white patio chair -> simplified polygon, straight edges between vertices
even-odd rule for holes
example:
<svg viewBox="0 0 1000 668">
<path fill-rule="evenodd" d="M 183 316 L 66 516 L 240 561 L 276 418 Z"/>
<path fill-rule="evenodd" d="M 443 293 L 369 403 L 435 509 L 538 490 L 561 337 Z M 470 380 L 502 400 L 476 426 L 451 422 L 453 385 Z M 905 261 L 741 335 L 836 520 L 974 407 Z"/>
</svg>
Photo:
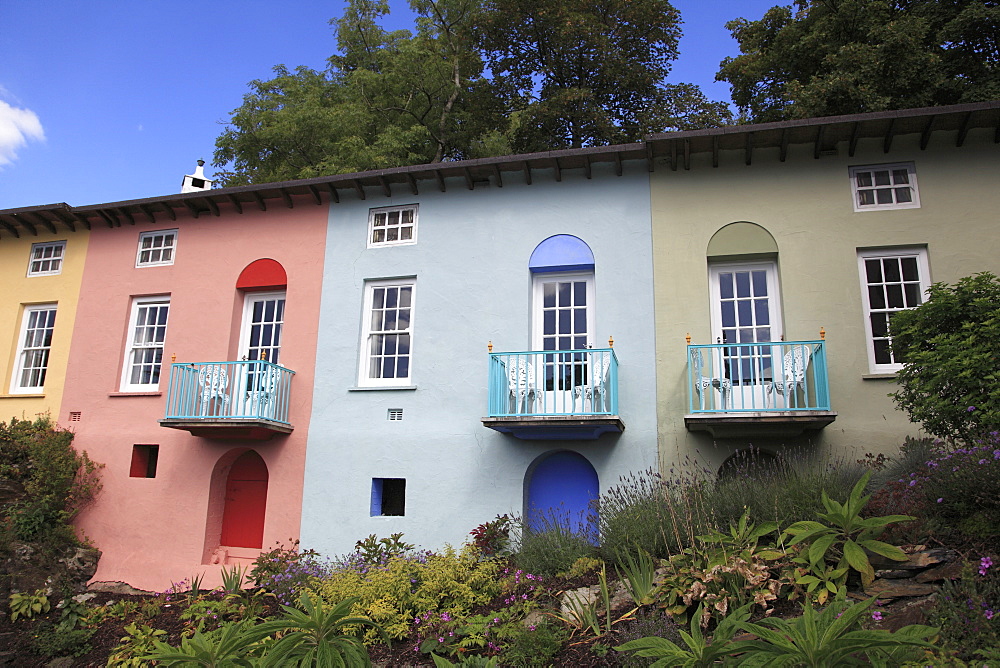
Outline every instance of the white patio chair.
<svg viewBox="0 0 1000 668">
<path fill-rule="evenodd" d="M 513 408 L 512 412 L 516 414 L 529 414 L 533 411 L 536 393 L 534 378 L 534 368 L 532 364 L 522 357 L 518 356 L 508 361 L 507 368 L 507 374 L 509 394 Z"/>
<path fill-rule="evenodd" d="M 581 401 L 581 410 L 585 409 L 587 399 L 591 401 L 591 412 L 597 412 L 595 401 L 599 395 L 601 402 L 601 412 L 607 412 L 607 381 L 611 364 L 610 353 L 606 352 L 589 353 L 590 382 L 582 385 L 578 385 L 573 388 L 573 412 L 576 413 L 576 404 L 578 397 Z"/>
<path fill-rule="evenodd" d="M 690 353 L 692 368 L 692 380 L 700 401 L 700 410 L 705 410 L 705 399 L 706 391 L 710 388 L 715 388 L 721 392 L 722 400 L 722 411 L 729 407 L 729 398 L 732 391 L 732 382 L 729 378 L 704 376 L 704 362 L 701 348 L 691 348 Z"/>
<path fill-rule="evenodd" d="M 217 415 L 224 412 L 229 403 L 228 387 L 229 379 L 224 365 L 212 364 L 203 366 L 198 373 L 198 381 L 200 390 L 201 406 L 200 415 Z M 212 411 L 208 410 L 212 403 Z"/>
<path fill-rule="evenodd" d="M 795 399 L 797 389 L 805 390 L 806 375 L 811 358 L 811 349 L 804 345 L 794 345 L 783 354 L 781 369 L 776 370 L 775 377 L 767 387 L 768 406 L 773 407 L 773 394 L 775 390 L 783 395 L 786 408 L 790 408 L 790 399 Z M 781 378 L 777 377 L 777 372 L 781 372 Z"/>
</svg>

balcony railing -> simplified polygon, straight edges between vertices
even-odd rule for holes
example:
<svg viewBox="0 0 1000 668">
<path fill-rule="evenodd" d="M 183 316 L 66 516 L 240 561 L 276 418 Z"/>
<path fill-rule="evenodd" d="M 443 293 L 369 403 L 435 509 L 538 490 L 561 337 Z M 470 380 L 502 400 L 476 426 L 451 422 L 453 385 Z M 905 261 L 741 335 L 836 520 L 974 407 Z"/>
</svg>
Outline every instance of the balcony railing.
<svg viewBox="0 0 1000 668">
<path fill-rule="evenodd" d="M 691 345 L 687 347 L 688 365 L 689 414 L 738 414 L 742 413 L 777 414 L 816 412 L 830 412 L 830 403 L 825 340 L 735 344 Z"/>
<path fill-rule="evenodd" d="M 294 371 L 264 360 L 249 361 L 194 363 L 172 363 L 165 416 L 161 424 L 165 426 L 186 429 L 190 426 L 207 425 L 223 428 L 237 426 L 266 427 L 271 426 L 278 432 L 291 431 L 289 423 L 289 405 L 291 382 Z"/>
<path fill-rule="evenodd" d="M 571 350 L 490 353 L 489 382 L 489 417 L 536 417 L 559 416 L 612 415 L 618 414 L 618 361 L 612 348 Z"/>
</svg>

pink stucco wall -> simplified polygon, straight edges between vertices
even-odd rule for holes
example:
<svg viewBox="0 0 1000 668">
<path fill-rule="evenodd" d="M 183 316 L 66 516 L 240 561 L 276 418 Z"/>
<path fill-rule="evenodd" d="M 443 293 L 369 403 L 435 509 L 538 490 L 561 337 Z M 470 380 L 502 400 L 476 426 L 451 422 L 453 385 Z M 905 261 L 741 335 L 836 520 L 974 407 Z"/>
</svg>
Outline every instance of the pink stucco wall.
<svg viewBox="0 0 1000 668">
<path fill-rule="evenodd" d="M 59 423 L 76 431 L 75 445 L 105 465 L 101 497 L 81 514 L 76 524 L 103 553 L 94 581 L 123 581 L 141 589 L 164 590 L 172 582 L 205 572 L 207 585 L 217 584 L 219 567 L 206 561 L 206 524 L 218 523 L 227 468 L 240 450 L 256 449 L 268 467 L 269 479 L 263 549 L 298 538 L 308 421 L 310 416 L 328 207 L 302 202 L 293 209 L 271 206 L 267 212 L 246 208 L 243 215 L 224 209 L 220 217 L 207 214 L 109 229 L 95 225 L 91 235 L 71 349 L 66 385 Z M 295 371 L 291 392 L 290 422 L 295 428 L 291 434 L 257 442 L 213 440 L 158 426 L 164 412 L 171 355 L 180 363 L 235 360 L 244 297 L 235 287 L 241 269 L 259 258 L 272 258 L 283 265 L 288 279 L 280 364 Z M 131 301 L 134 296 L 169 294 L 171 299 L 158 396 L 118 395 Z M 135 268 L 139 232 L 178 228 L 176 259 L 172 266 Z M 132 449 L 135 444 L 159 444 L 159 460 L 156 478 L 129 478 Z M 70 412 L 80 412 L 79 421 L 70 421 Z"/>
</svg>

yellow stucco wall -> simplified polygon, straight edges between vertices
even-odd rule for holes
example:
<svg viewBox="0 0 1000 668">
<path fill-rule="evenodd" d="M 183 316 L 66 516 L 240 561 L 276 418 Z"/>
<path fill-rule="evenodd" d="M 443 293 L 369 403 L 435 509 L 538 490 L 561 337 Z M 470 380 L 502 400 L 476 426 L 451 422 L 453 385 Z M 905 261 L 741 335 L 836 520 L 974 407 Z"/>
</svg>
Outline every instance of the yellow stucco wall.
<svg viewBox="0 0 1000 668">
<path fill-rule="evenodd" d="M 955 132 L 935 133 L 925 151 L 918 149 L 919 136 L 895 137 L 890 153 L 883 153 L 881 140 L 860 140 L 855 156 L 849 158 L 846 142 L 839 145 L 837 154 L 813 158 L 811 146 L 792 146 L 784 164 L 778 159 L 778 149 L 755 149 L 752 166 L 745 165 L 743 152 L 722 152 L 719 168 L 712 168 L 709 155 L 694 155 L 690 171 L 658 164 L 651 176 L 657 351 L 658 418 L 661 462 L 668 467 L 690 455 L 713 469 L 737 449 L 751 445 L 772 450 L 798 446 L 808 453 L 857 459 L 866 452 L 893 452 L 906 435 L 918 435 L 919 431 L 886 395 L 896 388 L 891 378 L 870 378 L 857 255 L 859 249 L 898 246 L 927 246 L 931 282 L 952 281 L 983 270 L 1000 274 L 998 213 L 1000 197 L 995 178 L 1000 149 L 993 141 L 993 130 L 971 131 L 962 147 L 956 147 Z M 683 419 L 688 407 L 685 335 L 690 332 L 693 343 L 711 343 L 708 252 L 710 240 L 721 227 L 740 220 L 755 223 L 768 231 L 776 243 L 785 340 L 818 340 L 821 326 L 826 329 L 831 405 L 839 417 L 825 429 L 796 438 L 717 439 L 687 430 Z M 921 207 L 917 209 L 854 212 L 848 171 L 850 166 L 904 162 L 915 163 Z M 719 245 L 728 255 L 739 234 Z M 761 252 L 759 241 L 749 250 Z"/>
<path fill-rule="evenodd" d="M 5 234 L 0 241 L 0 352 L 0 421 L 8 421 L 13 417 L 20 419 L 32 419 L 47 412 L 56 420 L 61 403 L 79 292 L 86 255 L 89 235 L 87 231 L 60 231 L 59 235 L 40 231 L 36 237 L 23 232 L 19 239 Z M 57 303 L 57 311 L 43 393 L 26 395 L 10 393 L 12 378 L 17 366 L 16 357 L 25 305 Z M 65 254 L 61 273 L 57 275 L 27 277 L 32 244 L 56 241 L 66 240 Z"/>
</svg>

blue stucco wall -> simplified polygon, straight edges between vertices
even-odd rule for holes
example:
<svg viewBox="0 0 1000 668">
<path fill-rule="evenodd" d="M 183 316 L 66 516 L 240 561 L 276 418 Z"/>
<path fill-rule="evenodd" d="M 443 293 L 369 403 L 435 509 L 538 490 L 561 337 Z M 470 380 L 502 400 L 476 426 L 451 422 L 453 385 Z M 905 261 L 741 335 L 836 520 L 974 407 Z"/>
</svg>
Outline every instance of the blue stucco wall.
<svg viewBox="0 0 1000 668">
<path fill-rule="evenodd" d="M 567 449 L 585 456 L 597 472 L 602 492 L 622 476 L 657 464 L 654 333 L 648 175 L 642 164 L 627 163 L 623 177 L 595 167 L 593 180 L 568 170 L 560 183 L 543 170 L 533 172 L 532 186 L 505 174 L 503 187 L 477 185 L 471 192 L 460 179 L 449 183 L 445 194 L 426 182 L 417 196 L 400 187 L 392 198 L 370 192 L 366 201 L 344 199 L 330 208 L 315 385 L 305 472 L 301 544 L 329 555 L 348 553 L 359 538 L 402 531 L 407 541 L 432 549 L 463 542 L 474 527 L 503 513 L 523 513 L 526 473 L 531 463 L 547 452 Z M 627 428 L 621 435 L 606 435 L 595 441 L 525 441 L 485 428 L 480 421 L 487 411 L 487 343 L 492 340 L 495 351 L 525 350 L 531 346 L 531 273 L 528 260 L 539 243 L 558 233 L 578 236 L 592 249 L 595 263 L 596 347 L 613 335 L 620 364 L 620 414 Z M 365 280 L 416 276 L 411 390 L 358 390 L 357 385 Z M 370 249 L 366 247 L 369 208 L 419 203 L 417 244 Z M 406 478 L 406 516 L 371 517 L 372 478 Z M 403 408 L 403 420 L 386 420 L 389 408 Z"/>
</svg>

